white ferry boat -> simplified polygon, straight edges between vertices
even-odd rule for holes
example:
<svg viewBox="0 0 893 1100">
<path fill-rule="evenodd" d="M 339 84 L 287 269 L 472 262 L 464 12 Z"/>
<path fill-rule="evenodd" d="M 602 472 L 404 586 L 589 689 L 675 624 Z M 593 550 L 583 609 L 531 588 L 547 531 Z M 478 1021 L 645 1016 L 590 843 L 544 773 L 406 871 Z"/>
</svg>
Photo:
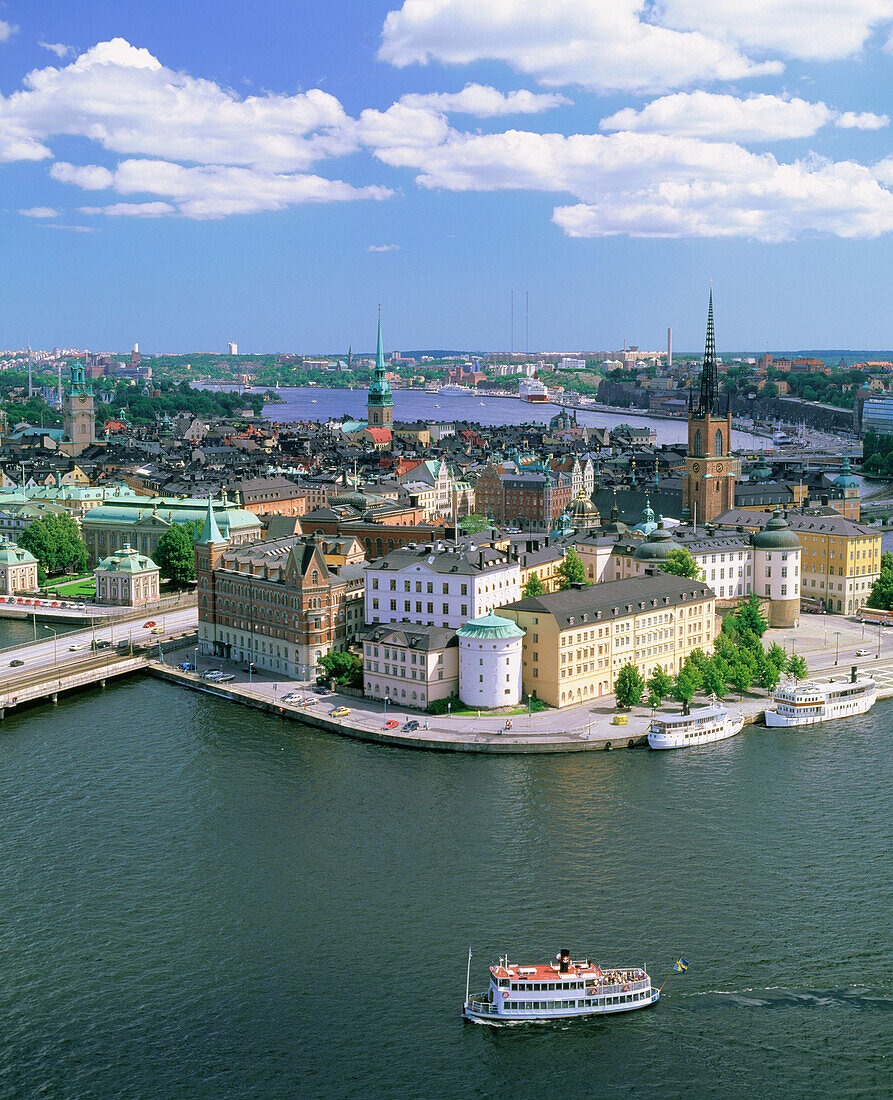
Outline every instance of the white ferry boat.
<svg viewBox="0 0 893 1100">
<path fill-rule="evenodd" d="M 664 716 L 653 719 L 648 734 L 648 744 L 653 749 L 674 749 L 706 744 L 730 738 L 742 730 L 744 722 L 743 716 L 729 712 L 726 708 L 715 701 L 711 704 L 694 710 L 687 714 Z"/>
<path fill-rule="evenodd" d="M 619 1013 L 649 1006 L 659 999 L 659 991 L 654 989 L 644 967 L 622 967 L 603 970 L 588 960 L 573 961 L 568 950 L 562 950 L 557 957 L 557 962 L 527 966 L 512 965 L 506 957 L 490 968 L 490 988 L 483 993 L 469 994 L 471 951 L 469 957 L 464 1017 L 475 1022 L 497 1025 Z"/>
<path fill-rule="evenodd" d="M 440 387 L 438 392 L 442 394 L 453 395 L 470 395 L 476 393 L 472 388 L 459 384 L 453 383 L 449 383 Z"/>
<path fill-rule="evenodd" d="M 774 694 L 772 704 L 765 712 L 765 724 L 770 727 L 785 727 L 809 725 L 843 717 L 866 713 L 873 705 L 876 699 L 877 684 L 870 676 L 858 676 L 857 668 L 853 666 L 849 680 L 831 680 L 827 682 L 794 681 L 778 688 Z"/>
<path fill-rule="evenodd" d="M 547 388 L 539 379 L 535 378 L 524 378 L 519 383 L 519 397 L 523 400 L 533 403 L 544 403 L 548 401 L 549 397 L 549 393 Z"/>
</svg>

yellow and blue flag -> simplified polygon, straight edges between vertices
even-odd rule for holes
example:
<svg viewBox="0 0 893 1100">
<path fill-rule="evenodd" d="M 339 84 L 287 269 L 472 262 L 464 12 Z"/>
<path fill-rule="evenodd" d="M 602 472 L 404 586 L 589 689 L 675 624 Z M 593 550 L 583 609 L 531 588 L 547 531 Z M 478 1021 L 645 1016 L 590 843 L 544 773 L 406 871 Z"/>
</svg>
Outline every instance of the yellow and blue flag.
<svg viewBox="0 0 893 1100">
<path fill-rule="evenodd" d="M 688 964 L 684 957 L 680 957 L 673 968 L 675 972 L 685 972 L 688 968 Z"/>
</svg>

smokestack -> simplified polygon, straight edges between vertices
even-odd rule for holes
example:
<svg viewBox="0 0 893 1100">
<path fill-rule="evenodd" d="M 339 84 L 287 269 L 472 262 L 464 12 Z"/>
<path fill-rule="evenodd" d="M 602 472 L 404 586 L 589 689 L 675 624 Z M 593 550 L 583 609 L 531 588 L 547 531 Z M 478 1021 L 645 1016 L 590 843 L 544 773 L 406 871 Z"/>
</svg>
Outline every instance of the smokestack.
<svg viewBox="0 0 893 1100">
<path fill-rule="evenodd" d="M 566 949 L 561 949 L 559 953 L 559 973 L 564 974 L 568 973 L 570 969 L 570 951 Z"/>
<path fill-rule="evenodd" d="M 667 366 L 672 367 L 672 328 L 668 326 L 667 335 Z"/>
<path fill-rule="evenodd" d="M 855 684 L 857 677 L 857 666 L 851 666 L 851 682 Z"/>
</svg>

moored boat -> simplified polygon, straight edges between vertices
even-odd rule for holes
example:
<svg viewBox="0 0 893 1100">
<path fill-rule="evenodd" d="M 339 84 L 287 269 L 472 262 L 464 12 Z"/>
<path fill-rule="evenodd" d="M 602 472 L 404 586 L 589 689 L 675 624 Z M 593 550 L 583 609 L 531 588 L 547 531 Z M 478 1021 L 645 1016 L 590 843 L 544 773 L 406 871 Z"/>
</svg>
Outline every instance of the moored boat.
<svg viewBox="0 0 893 1100">
<path fill-rule="evenodd" d="M 766 725 L 770 727 L 785 727 L 810 725 L 843 717 L 866 713 L 876 701 L 877 683 L 869 676 L 859 676 L 854 665 L 849 679 L 820 682 L 811 681 L 791 682 L 778 688 L 774 694 L 771 706 L 767 708 L 764 715 Z"/>
<path fill-rule="evenodd" d="M 653 749 L 671 749 L 697 746 L 724 740 L 737 734 L 743 729 L 744 717 L 731 712 L 720 704 L 714 702 L 707 706 L 695 709 L 686 714 L 664 716 L 653 718 L 648 734 L 648 744 Z"/>
<path fill-rule="evenodd" d="M 524 1022 L 542 1022 L 557 1019 L 613 1014 L 650 1006 L 659 999 L 659 990 L 653 989 L 645 967 L 620 967 L 603 970 L 589 959 L 573 961 L 568 950 L 561 950 L 555 962 L 525 966 L 511 964 L 506 957 L 490 968 L 489 990 L 473 995 L 468 990 L 471 955 L 469 951 L 469 965 L 463 1016 L 471 1021 L 496 1025 Z"/>
</svg>

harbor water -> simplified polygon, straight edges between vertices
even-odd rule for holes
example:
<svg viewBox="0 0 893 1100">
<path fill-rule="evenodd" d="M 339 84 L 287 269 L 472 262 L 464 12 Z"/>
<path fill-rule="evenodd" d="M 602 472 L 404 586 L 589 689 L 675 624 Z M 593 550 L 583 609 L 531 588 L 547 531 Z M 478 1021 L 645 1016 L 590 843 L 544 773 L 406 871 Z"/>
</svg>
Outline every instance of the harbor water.
<svg viewBox="0 0 893 1100">
<path fill-rule="evenodd" d="M 750 729 L 730 741 L 677 753 L 634 751 L 517 758 L 409 751 L 344 740 L 152 679 L 136 679 L 9 715 L 0 727 L 0 874 L 4 899 L 0 938 L 0 1096 L 11 1097 L 117 1098 L 622 1097 L 877 1097 L 890 1095 L 893 911 L 890 906 L 891 792 L 890 702 L 854 720 L 801 731 Z M 670 979 L 657 1006 L 625 1016 L 495 1030 L 460 1019 L 468 945 L 473 946 L 472 990 L 486 988 L 486 966 L 507 951 L 516 962 L 546 961 L 564 946 L 607 965 L 643 965 L 660 983 L 682 953 L 691 969 Z"/>
</svg>

